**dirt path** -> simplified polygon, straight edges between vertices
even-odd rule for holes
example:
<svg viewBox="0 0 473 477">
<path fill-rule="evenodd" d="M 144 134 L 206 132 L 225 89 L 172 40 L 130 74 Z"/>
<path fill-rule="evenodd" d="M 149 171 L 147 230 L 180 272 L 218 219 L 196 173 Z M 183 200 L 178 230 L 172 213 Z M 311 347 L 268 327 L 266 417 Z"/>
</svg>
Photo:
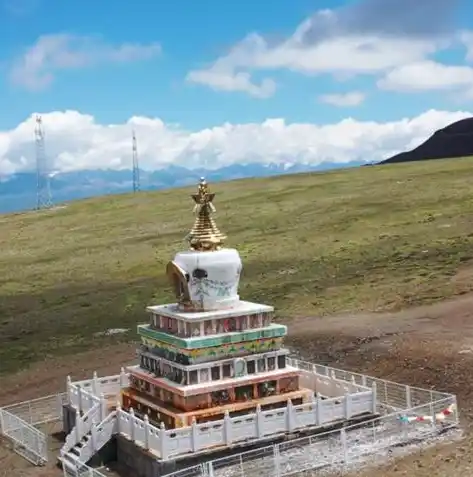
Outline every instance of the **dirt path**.
<svg viewBox="0 0 473 477">
<path fill-rule="evenodd" d="M 419 477 L 464 476 L 473 474 L 473 433 L 470 439 L 469 430 L 473 415 L 473 295 L 465 295 L 454 300 L 408 310 L 401 313 L 365 314 L 316 318 L 298 318 L 290 322 L 287 344 L 296 350 L 304 358 L 377 376 L 408 384 L 452 392 L 458 395 L 461 413 L 468 435 L 462 442 L 425 450 L 386 465 L 381 474 L 379 469 L 375 471 L 364 470 L 358 475 L 391 477 L 403 475 Z M 134 345 L 118 345 L 99 351 L 88 352 L 59 360 L 47 360 L 2 381 L 0 392 L 0 405 L 10 402 L 16 402 L 64 390 L 66 376 L 70 373 L 75 379 L 90 376 L 95 369 L 101 375 L 118 373 L 121 365 L 134 360 Z M 0 465 L 2 469 L 9 468 L 8 476 L 14 477 L 22 475 L 40 476 L 59 475 L 47 470 L 26 471 L 25 465 L 10 453 L 0 452 Z"/>
</svg>

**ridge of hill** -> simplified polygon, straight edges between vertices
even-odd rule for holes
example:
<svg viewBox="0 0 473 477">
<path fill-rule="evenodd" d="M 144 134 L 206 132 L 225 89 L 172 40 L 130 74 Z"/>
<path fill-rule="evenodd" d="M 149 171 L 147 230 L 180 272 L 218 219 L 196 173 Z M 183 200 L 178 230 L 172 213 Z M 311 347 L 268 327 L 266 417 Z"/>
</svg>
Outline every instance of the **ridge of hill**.
<svg viewBox="0 0 473 477">
<path fill-rule="evenodd" d="M 279 163 L 262 163 L 252 162 L 244 164 L 234 164 L 214 169 L 199 168 L 190 169 L 172 164 L 158 170 L 140 170 L 140 190 L 158 190 L 175 187 L 183 187 L 196 183 L 202 175 L 212 182 L 255 177 L 268 177 L 278 175 L 320 171 L 348 167 L 355 167 L 361 165 L 363 161 L 352 161 L 348 163 L 342 163 L 324 162 L 318 165 L 294 163 L 289 160 Z M 133 188 L 132 179 L 133 175 L 131 170 L 95 169 L 64 172 L 58 172 L 51 177 L 50 184 L 54 203 L 58 204 L 70 201 L 105 195 L 131 192 Z M 36 208 L 36 188 L 37 178 L 35 172 L 24 172 L 5 177 L 0 177 L 0 213 L 15 212 Z"/>
<path fill-rule="evenodd" d="M 417 147 L 411 150 L 397 154 L 383 161 L 379 162 L 379 164 L 399 163 L 435 159 L 456 158 L 473 156 L 473 118 L 468 118 L 453 123 L 437 131 L 423 143 Z"/>
<path fill-rule="evenodd" d="M 296 317 L 320 316 L 343 312 L 394 310 L 417 304 L 432 302 L 473 290 L 473 280 L 458 278 L 473 258 L 473 213 L 472 200 L 473 162 L 468 160 L 448 160 L 381 167 L 363 168 L 209 184 L 216 194 L 217 224 L 228 237 L 227 246 L 238 248 L 243 261 L 240 297 L 276 306 L 279 321 L 287 322 Z M 136 325 L 147 321 L 146 305 L 170 302 L 173 298 L 165 273 L 166 264 L 178 252 L 187 248 L 184 238 L 193 223 L 192 188 L 87 199 L 71 203 L 65 208 L 0 216 L 0 374 L 15 371 L 45 358 L 77 353 L 89 349 L 106 347 L 118 341 L 136 340 Z M 118 328 L 130 331 L 107 337 L 107 330 Z"/>
</svg>

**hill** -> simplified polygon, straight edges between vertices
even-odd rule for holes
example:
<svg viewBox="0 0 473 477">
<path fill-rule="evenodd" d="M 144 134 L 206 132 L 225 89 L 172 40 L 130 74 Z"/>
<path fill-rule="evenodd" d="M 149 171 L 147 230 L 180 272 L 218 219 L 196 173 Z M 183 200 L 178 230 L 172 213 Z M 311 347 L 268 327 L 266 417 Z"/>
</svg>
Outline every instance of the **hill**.
<svg viewBox="0 0 473 477">
<path fill-rule="evenodd" d="M 160 190 L 172 187 L 181 187 L 196 183 L 200 177 L 204 176 L 213 182 L 255 177 L 264 177 L 305 172 L 320 171 L 348 167 L 355 167 L 361 165 L 361 161 L 353 161 L 349 163 L 329 163 L 325 162 L 317 165 L 290 163 L 271 163 L 267 164 L 259 163 L 235 164 L 211 170 L 200 168 L 192 169 L 171 165 L 159 170 L 151 171 L 140 171 L 141 190 Z M 105 195 L 130 192 L 133 187 L 131 170 L 98 169 L 100 170 L 85 170 L 57 173 L 52 177 L 50 185 L 54 203 L 58 204 L 63 202 Z M 14 212 L 34 209 L 36 205 L 36 172 L 26 172 L 0 178 L 0 213 Z"/>
<path fill-rule="evenodd" d="M 459 271 L 464 274 L 473 255 L 473 163 L 466 159 L 421 163 L 236 181 L 211 185 L 216 193 L 217 223 L 228 236 L 228 246 L 239 248 L 244 264 L 240 293 L 242 298 L 274 304 L 278 308 L 280 320 L 342 312 L 393 310 L 416 304 L 430 302 L 471 290 L 473 281 L 458 278 Z M 135 338 L 135 324 L 148 320 L 144 308 L 147 304 L 172 300 L 171 291 L 164 273 L 166 262 L 186 246 L 183 239 L 193 222 L 191 188 L 91 199 L 73 203 L 61 209 L 4 216 L 0 218 L 0 373 L 13 371 L 45 357 L 69 354 Z M 129 328 L 131 332 L 109 337 L 102 333 L 111 328 Z"/>
<path fill-rule="evenodd" d="M 379 164 L 399 163 L 434 159 L 451 158 L 456 158 L 473 156 L 473 118 L 468 118 L 453 123 L 446 127 L 437 131 L 428 139 L 423 143 L 411 151 L 403 152 L 381 162 Z"/>
</svg>

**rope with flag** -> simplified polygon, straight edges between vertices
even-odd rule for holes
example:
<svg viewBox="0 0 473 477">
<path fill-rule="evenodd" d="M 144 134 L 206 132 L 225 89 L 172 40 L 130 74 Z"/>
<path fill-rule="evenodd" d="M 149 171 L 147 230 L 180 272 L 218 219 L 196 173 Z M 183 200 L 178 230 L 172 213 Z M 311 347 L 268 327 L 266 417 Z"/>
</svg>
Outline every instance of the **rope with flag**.
<svg viewBox="0 0 473 477">
<path fill-rule="evenodd" d="M 451 415 L 454 411 L 456 406 L 455 403 L 453 403 L 445 409 L 440 412 L 435 414 L 434 416 L 430 415 L 425 415 L 411 416 L 403 415 L 398 417 L 400 421 L 409 423 L 416 422 L 433 422 L 435 416 L 435 422 L 440 421 L 440 422 L 445 420 L 447 416 Z"/>
</svg>

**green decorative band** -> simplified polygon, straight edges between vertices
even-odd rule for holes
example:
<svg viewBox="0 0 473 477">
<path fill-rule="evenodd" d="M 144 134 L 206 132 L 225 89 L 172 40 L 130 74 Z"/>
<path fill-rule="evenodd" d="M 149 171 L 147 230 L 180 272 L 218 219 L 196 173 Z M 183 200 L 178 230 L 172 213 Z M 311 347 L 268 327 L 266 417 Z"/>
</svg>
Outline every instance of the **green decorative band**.
<svg viewBox="0 0 473 477">
<path fill-rule="evenodd" d="M 138 325 L 138 334 L 142 337 L 149 338 L 167 343 L 182 349 L 192 349 L 213 347 L 228 344 L 235 344 L 260 339 L 284 337 L 287 333 L 287 326 L 279 324 L 271 324 L 264 328 L 239 332 L 232 332 L 219 335 L 213 335 L 201 337 L 183 338 L 152 329 L 149 325 Z"/>
<path fill-rule="evenodd" d="M 185 365 L 194 364 L 217 360 L 267 352 L 272 351 L 276 351 L 282 348 L 283 342 L 283 337 L 256 340 L 235 344 L 228 344 L 214 347 L 186 350 L 177 348 L 171 345 L 149 338 L 142 337 L 142 347 L 156 355 L 177 363 Z"/>
</svg>

